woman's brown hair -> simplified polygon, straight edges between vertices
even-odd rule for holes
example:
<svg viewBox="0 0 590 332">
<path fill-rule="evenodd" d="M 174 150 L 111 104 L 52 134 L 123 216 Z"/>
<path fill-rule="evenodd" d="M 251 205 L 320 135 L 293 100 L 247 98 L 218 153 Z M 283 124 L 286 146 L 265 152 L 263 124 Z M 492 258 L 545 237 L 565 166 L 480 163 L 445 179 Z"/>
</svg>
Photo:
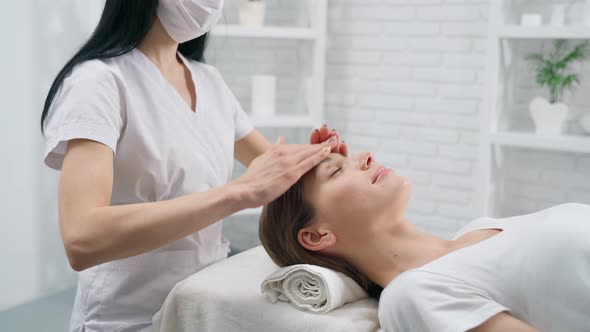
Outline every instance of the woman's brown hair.
<svg viewBox="0 0 590 332">
<path fill-rule="evenodd" d="M 259 237 L 264 248 L 276 265 L 283 267 L 298 264 L 308 264 L 320 266 L 340 272 L 355 280 L 371 297 L 378 299 L 382 290 L 380 286 L 374 283 L 348 262 L 340 258 L 326 255 L 320 252 L 314 252 L 306 249 L 300 245 L 297 237 L 298 231 L 311 223 L 315 216 L 314 206 L 304 198 L 303 177 L 282 195 L 264 207 L 262 211 L 259 223 Z"/>
</svg>

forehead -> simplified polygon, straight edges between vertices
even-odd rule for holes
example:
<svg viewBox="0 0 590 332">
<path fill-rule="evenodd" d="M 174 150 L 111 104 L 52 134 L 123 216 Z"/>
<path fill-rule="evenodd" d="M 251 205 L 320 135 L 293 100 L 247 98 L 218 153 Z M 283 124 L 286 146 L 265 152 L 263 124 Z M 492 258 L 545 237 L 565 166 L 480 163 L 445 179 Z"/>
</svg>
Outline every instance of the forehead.
<svg viewBox="0 0 590 332">
<path fill-rule="evenodd" d="M 343 159 L 347 158 L 344 154 L 340 153 L 333 153 L 329 155 L 319 163 L 305 175 L 305 178 L 310 179 L 315 179 L 320 173 L 322 169 L 329 165 L 342 160 Z"/>
<path fill-rule="evenodd" d="M 316 174 L 322 167 L 322 165 L 326 166 L 325 165 L 331 162 L 334 162 L 339 161 L 346 158 L 345 154 L 339 153 L 332 153 L 320 162 L 313 170 L 313 173 Z"/>
<path fill-rule="evenodd" d="M 335 163 L 347 158 L 344 154 L 340 153 L 332 153 L 324 159 L 317 165 L 307 173 L 303 176 L 304 192 L 306 197 L 311 198 L 310 195 L 313 196 L 316 186 L 320 184 L 319 180 L 319 176 L 321 173 L 321 171 L 331 164 Z"/>
</svg>

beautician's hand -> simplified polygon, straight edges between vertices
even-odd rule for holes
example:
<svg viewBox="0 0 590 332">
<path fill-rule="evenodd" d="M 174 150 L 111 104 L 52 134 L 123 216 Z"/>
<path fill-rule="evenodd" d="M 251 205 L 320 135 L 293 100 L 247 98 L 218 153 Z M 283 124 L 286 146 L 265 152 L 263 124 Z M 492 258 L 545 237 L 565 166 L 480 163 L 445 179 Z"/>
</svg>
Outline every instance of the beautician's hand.
<svg viewBox="0 0 590 332">
<path fill-rule="evenodd" d="M 329 130 L 325 123 L 320 129 L 315 129 L 311 132 L 310 143 L 313 144 L 322 143 L 327 140 L 331 137 L 336 137 L 337 143 L 335 147 L 333 147 L 332 152 L 337 153 L 341 153 L 348 157 L 348 149 L 345 141 L 339 142 L 339 134 L 335 129 Z"/>
<path fill-rule="evenodd" d="M 244 174 L 230 183 L 236 186 L 241 194 L 240 196 L 244 204 L 243 208 L 252 208 L 267 204 L 276 199 L 290 188 L 294 184 L 307 172 L 328 156 L 337 143 L 337 138 L 318 144 L 300 145 L 302 144 L 284 144 L 284 137 L 279 137 L 277 143 L 271 146 L 271 148 L 253 160 Z"/>
</svg>

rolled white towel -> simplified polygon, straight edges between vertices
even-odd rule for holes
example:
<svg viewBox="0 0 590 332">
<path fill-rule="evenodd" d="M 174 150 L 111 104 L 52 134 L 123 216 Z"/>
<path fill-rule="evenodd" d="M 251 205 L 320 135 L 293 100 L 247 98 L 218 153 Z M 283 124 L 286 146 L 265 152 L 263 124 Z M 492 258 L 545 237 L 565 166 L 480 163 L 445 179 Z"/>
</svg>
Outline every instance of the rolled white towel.
<svg viewBox="0 0 590 332">
<path fill-rule="evenodd" d="M 326 313 L 342 306 L 347 303 L 367 298 L 368 294 L 351 278 L 339 272 L 319 266 L 306 264 L 299 264 L 281 268 L 270 275 L 263 281 L 261 287 L 262 291 L 274 304 L 278 301 L 290 302 L 295 307 L 300 310 L 316 313 Z"/>
</svg>

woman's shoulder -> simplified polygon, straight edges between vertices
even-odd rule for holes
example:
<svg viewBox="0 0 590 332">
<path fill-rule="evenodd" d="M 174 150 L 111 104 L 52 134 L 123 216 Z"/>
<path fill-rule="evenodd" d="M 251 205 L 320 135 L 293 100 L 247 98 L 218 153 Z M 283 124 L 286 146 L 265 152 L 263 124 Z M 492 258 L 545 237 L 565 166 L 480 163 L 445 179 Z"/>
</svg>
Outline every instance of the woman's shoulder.
<svg viewBox="0 0 590 332">
<path fill-rule="evenodd" d="M 419 268 L 414 268 L 401 273 L 388 284 L 384 289 L 381 296 L 382 298 L 387 297 L 398 300 L 399 301 L 405 295 L 409 295 L 414 296 L 416 292 L 421 292 L 431 287 L 432 285 L 441 283 L 458 282 L 458 281 L 452 278 L 433 272 Z"/>
<path fill-rule="evenodd" d="M 91 59 L 76 65 L 72 70 L 71 74 L 64 80 L 74 84 L 90 82 L 97 83 L 115 83 L 123 80 L 123 76 L 114 59 Z"/>
<path fill-rule="evenodd" d="M 453 289 L 457 290 L 467 286 L 465 283 L 452 277 L 419 268 L 415 268 L 401 273 L 386 286 L 381 294 L 379 301 L 379 307 L 380 311 L 384 310 L 391 311 L 391 308 L 400 308 L 406 306 L 411 306 L 419 308 L 425 308 L 431 305 L 430 301 L 433 301 L 442 297 L 446 297 L 450 295 L 449 290 Z"/>
<path fill-rule="evenodd" d="M 493 223 L 501 222 L 501 219 L 488 217 L 480 217 L 475 219 L 474 219 L 469 222 L 460 228 L 455 234 L 452 239 L 455 240 L 459 238 L 465 234 L 469 232 L 487 227 L 491 227 Z"/>
</svg>

